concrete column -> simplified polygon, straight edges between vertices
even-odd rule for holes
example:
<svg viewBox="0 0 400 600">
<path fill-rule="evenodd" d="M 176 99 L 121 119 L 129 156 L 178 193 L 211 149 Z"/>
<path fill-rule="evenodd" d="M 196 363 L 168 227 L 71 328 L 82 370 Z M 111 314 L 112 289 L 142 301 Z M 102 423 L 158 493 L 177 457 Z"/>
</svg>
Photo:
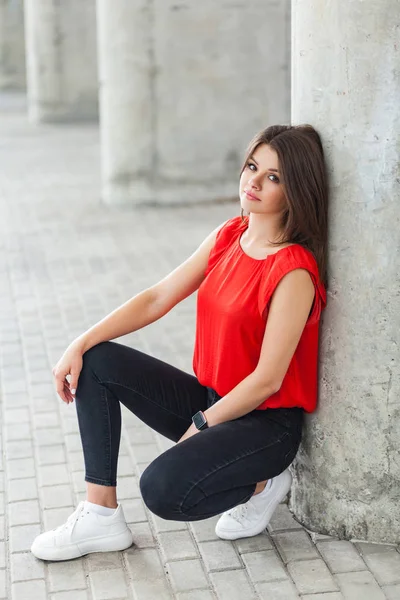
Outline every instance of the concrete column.
<svg viewBox="0 0 400 600">
<path fill-rule="evenodd" d="M 386 0 L 376 3 L 359 0 L 339 0 L 327 3 L 307 0 L 294 0 L 292 28 L 292 123 L 310 122 L 322 133 L 330 168 L 332 189 L 330 216 L 330 266 L 327 308 L 323 317 L 321 339 L 319 409 L 307 417 L 303 441 L 294 465 L 295 480 L 292 491 L 291 507 L 299 520 L 309 529 L 347 539 L 353 538 L 379 542 L 400 543 L 400 357 L 399 352 L 400 306 L 399 300 L 400 264 L 399 156 L 400 152 L 400 62 L 398 0 Z"/>
<path fill-rule="evenodd" d="M 0 90 L 23 90 L 25 87 L 25 54 L 23 0 L 0 0 Z"/>
<path fill-rule="evenodd" d="M 97 60 L 96 51 L 96 23 L 95 0 L 62 0 L 25 0 L 26 45 L 28 101 L 30 119 L 35 122 L 47 122 L 89 120 L 97 118 L 98 110 Z"/>
<path fill-rule="evenodd" d="M 290 122 L 289 24 L 289 1 L 237 2 L 203 0 L 203 2 L 159 0 L 97 0 L 100 89 L 100 112 L 102 147 L 103 197 L 105 203 L 129 206 L 144 203 L 184 204 L 236 197 L 238 192 L 238 172 L 247 143 L 256 131 L 274 122 Z"/>
</svg>

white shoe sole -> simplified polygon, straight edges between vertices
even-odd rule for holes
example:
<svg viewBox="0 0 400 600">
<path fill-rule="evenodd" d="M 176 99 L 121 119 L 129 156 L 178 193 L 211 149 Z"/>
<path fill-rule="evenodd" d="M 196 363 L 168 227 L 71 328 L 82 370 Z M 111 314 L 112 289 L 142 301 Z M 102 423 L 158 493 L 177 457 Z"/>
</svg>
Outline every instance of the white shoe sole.
<svg viewBox="0 0 400 600">
<path fill-rule="evenodd" d="M 289 471 L 285 470 L 281 475 L 281 479 L 275 482 L 276 486 L 273 496 L 266 507 L 258 522 L 246 529 L 240 529 L 236 531 L 225 529 L 220 525 L 220 520 L 216 523 L 215 531 L 216 535 L 222 539 L 229 540 L 233 540 L 247 537 L 251 537 L 259 534 L 265 530 L 278 504 L 282 502 L 290 490 L 292 482 L 292 477 Z"/>
<path fill-rule="evenodd" d="M 68 560 L 80 557 L 90 553 L 117 551 L 121 551 L 130 547 L 133 542 L 132 531 L 128 527 L 124 532 L 100 538 L 95 538 L 86 540 L 60 548 L 51 547 L 35 548 L 35 544 L 32 545 L 31 550 L 35 557 L 43 560 L 56 561 Z"/>
</svg>

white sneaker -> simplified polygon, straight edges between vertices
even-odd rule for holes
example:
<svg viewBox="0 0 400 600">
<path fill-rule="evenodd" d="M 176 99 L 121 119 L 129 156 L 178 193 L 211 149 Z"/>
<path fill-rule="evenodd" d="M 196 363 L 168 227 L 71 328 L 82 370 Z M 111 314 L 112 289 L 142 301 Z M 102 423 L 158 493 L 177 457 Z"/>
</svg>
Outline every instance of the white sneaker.
<svg viewBox="0 0 400 600">
<path fill-rule="evenodd" d="M 254 496 L 244 504 L 240 504 L 223 513 L 216 525 L 215 530 L 216 535 L 223 539 L 230 540 L 258 535 L 266 528 L 277 506 L 285 497 L 291 488 L 292 478 L 291 472 L 287 469 L 270 480 L 270 485 L 265 488 L 262 492 Z"/>
<path fill-rule="evenodd" d="M 133 540 L 131 531 L 127 526 L 122 507 L 120 503 L 112 516 L 102 516 L 85 508 L 85 502 L 81 501 L 76 509 L 68 518 L 66 523 L 53 530 L 40 534 L 34 541 L 31 547 L 31 551 L 38 559 L 56 561 L 67 560 L 79 557 L 89 553 L 125 550 L 132 545 Z"/>
</svg>

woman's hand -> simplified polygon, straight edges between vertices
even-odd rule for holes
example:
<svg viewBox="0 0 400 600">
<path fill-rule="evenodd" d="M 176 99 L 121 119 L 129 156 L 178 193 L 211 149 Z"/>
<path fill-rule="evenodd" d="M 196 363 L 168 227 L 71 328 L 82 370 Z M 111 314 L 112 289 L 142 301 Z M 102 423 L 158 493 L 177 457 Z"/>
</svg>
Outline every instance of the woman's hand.
<svg viewBox="0 0 400 600">
<path fill-rule="evenodd" d="M 186 439 L 190 438 L 191 437 L 197 433 L 200 433 L 200 430 L 197 429 L 193 423 L 192 423 L 188 429 L 184 434 L 178 441 L 177 443 L 179 443 Z"/>
<path fill-rule="evenodd" d="M 82 369 L 84 352 L 81 344 L 77 342 L 72 342 L 68 347 L 60 359 L 52 370 L 55 381 L 57 394 L 67 404 L 73 402 L 76 391 L 79 376 Z M 68 375 L 70 376 L 70 381 L 66 380 Z"/>
</svg>

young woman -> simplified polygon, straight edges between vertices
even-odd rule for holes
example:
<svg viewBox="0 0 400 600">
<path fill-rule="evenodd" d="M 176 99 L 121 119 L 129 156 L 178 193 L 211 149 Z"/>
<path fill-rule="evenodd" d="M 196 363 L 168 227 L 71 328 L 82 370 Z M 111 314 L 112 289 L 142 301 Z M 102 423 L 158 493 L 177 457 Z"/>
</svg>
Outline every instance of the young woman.
<svg viewBox="0 0 400 600">
<path fill-rule="evenodd" d="M 242 215 L 228 220 L 212 231 L 192 256 L 161 281 L 132 298 L 70 344 L 53 370 L 58 394 L 66 404 L 75 401 L 85 462 L 86 500 L 81 502 L 65 524 L 38 536 L 30 548 L 36 557 L 47 560 L 68 560 L 88 553 L 127 549 L 133 542 L 116 491 L 121 422 L 120 402 L 156 431 L 177 443 L 147 466 L 140 479 L 141 494 L 148 508 L 160 517 L 178 521 L 202 520 L 223 513 L 216 525 L 216 534 L 225 540 L 253 536 L 264 530 L 274 511 L 290 490 L 292 478 L 288 467 L 295 457 L 301 440 L 304 412 L 313 412 L 317 404 L 317 374 L 319 321 L 326 302 L 326 256 L 328 193 L 324 157 L 320 137 L 311 126 L 272 126 L 259 133 L 250 144 L 239 181 Z M 196 335 L 193 360 L 194 376 L 135 349 L 110 341 L 156 321 L 198 289 Z"/>
</svg>

